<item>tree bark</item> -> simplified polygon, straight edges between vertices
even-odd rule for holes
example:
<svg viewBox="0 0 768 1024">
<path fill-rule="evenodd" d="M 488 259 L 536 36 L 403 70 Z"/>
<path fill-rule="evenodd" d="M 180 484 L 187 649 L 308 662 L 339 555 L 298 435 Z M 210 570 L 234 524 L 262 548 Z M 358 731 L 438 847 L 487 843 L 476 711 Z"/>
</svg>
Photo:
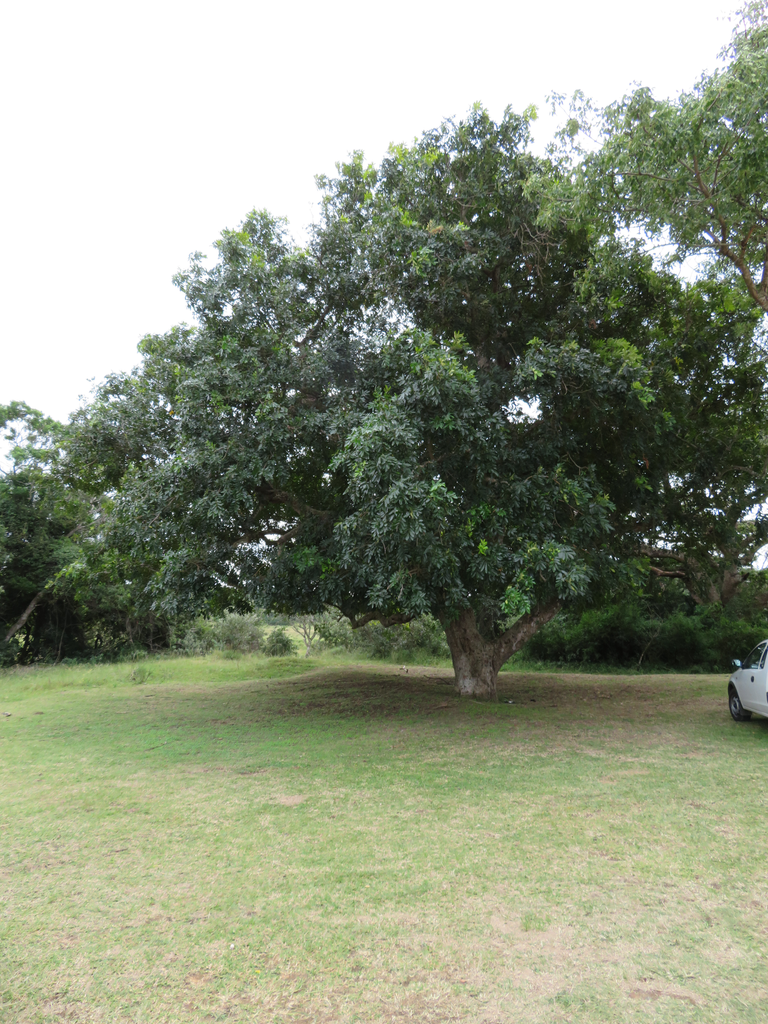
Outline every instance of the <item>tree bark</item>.
<svg viewBox="0 0 768 1024">
<path fill-rule="evenodd" d="M 738 556 L 748 565 L 736 563 L 722 567 L 722 558 L 720 567 L 714 558 L 709 568 L 692 558 L 673 550 L 645 544 L 639 544 L 639 552 L 652 559 L 661 560 L 672 560 L 678 563 L 681 568 L 667 571 L 651 564 L 650 570 L 656 577 L 667 578 L 678 578 L 684 581 L 692 599 L 696 604 L 704 606 L 719 603 L 725 606 L 735 597 L 739 589 L 749 576 L 748 566 L 754 555 L 756 548 L 742 549 Z"/>
<path fill-rule="evenodd" d="M 26 623 L 32 613 L 44 595 L 46 589 L 44 586 L 33 598 L 28 606 L 16 622 L 10 628 L 5 636 L 5 642 L 8 642 L 14 634 L 20 630 Z M 78 525 L 68 532 L 63 539 L 69 539 L 82 528 Z"/>
<path fill-rule="evenodd" d="M 469 696 L 483 700 L 497 701 L 496 678 L 499 670 L 494 667 L 494 645 L 483 638 L 477 629 L 474 612 L 470 609 L 464 609 L 458 617 L 444 624 L 445 630 L 454 668 L 456 692 L 462 696 Z"/>
<path fill-rule="evenodd" d="M 555 615 L 561 606 L 559 601 L 553 601 L 548 605 L 521 617 L 504 634 L 492 641 L 486 640 L 478 631 L 474 611 L 470 608 L 465 608 L 454 618 L 445 617 L 443 622 L 454 668 L 456 692 L 461 696 L 467 696 L 479 700 L 497 701 L 498 697 L 497 690 L 497 676 L 502 666 L 532 635 Z"/>
<path fill-rule="evenodd" d="M 9 641 L 13 635 L 21 629 L 27 621 L 46 591 L 43 589 L 37 593 L 20 617 L 9 629 L 5 636 L 5 642 Z"/>
</svg>

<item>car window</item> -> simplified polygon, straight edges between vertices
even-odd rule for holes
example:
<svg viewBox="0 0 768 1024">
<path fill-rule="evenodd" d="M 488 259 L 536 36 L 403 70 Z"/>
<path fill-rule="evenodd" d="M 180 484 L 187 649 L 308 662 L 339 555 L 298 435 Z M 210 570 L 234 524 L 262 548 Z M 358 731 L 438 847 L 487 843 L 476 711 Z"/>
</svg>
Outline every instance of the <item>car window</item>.
<svg viewBox="0 0 768 1024">
<path fill-rule="evenodd" d="M 768 644 L 766 644 L 762 656 L 760 663 L 760 668 L 763 669 L 766 664 L 766 659 L 768 655 Z"/>
<path fill-rule="evenodd" d="M 743 663 L 741 668 L 750 669 L 757 669 L 760 665 L 761 658 L 766 648 L 766 643 L 765 641 L 752 650 Z"/>
</svg>

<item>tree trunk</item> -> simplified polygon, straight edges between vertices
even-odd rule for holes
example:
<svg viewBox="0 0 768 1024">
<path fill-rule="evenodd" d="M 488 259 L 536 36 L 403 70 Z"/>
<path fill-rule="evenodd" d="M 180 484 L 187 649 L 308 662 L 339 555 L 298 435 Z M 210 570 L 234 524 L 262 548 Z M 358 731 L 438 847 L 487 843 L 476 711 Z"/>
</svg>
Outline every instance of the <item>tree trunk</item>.
<svg viewBox="0 0 768 1024">
<path fill-rule="evenodd" d="M 558 600 L 543 608 L 523 616 L 508 630 L 494 641 L 487 641 L 478 631 L 474 611 L 469 608 L 463 609 L 456 618 L 450 619 L 446 616 L 443 622 L 454 668 L 456 691 L 461 696 L 468 696 L 478 700 L 496 701 L 498 697 L 496 684 L 498 673 L 503 665 L 532 635 L 555 615 L 561 606 Z"/>
<path fill-rule="evenodd" d="M 45 589 L 38 592 L 16 622 L 10 627 L 5 636 L 5 642 L 8 642 L 14 634 L 20 630 L 26 623 L 30 616 L 45 593 Z"/>
<path fill-rule="evenodd" d="M 477 630 L 474 612 L 470 609 L 464 609 L 458 617 L 444 624 L 454 667 L 456 691 L 460 696 L 470 696 L 478 699 L 495 701 L 497 699 L 496 680 L 498 669 L 494 663 L 494 645 L 483 638 Z"/>
<path fill-rule="evenodd" d="M 19 631 L 24 626 L 37 605 L 45 594 L 45 586 L 33 598 L 28 606 L 17 621 L 10 627 L 5 636 L 5 642 L 9 641 L 15 633 Z M 64 539 L 69 539 L 80 530 L 80 526 L 76 526 L 65 535 Z"/>
<path fill-rule="evenodd" d="M 736 595 L 741 585 L 748 577 L 748 573 L 741 565 L 735 565 L 724 569 L 722 579 L 720 595 L 720 599 L 723 606 L 727 605 Z"/>
</svg>

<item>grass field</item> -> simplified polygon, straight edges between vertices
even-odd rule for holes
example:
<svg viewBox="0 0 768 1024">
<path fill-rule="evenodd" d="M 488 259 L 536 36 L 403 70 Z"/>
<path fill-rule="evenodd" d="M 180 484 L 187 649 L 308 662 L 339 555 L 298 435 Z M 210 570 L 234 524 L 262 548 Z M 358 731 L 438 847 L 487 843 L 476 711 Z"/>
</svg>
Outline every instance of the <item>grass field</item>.
<svg viewBox="0 0 768 1024">
<path fill-rule="evenodd" d="M 768 807 L 768 719 L 735 725 L 727 713 L 724 676 L 502 675 L 502 704 L 457 701 L 447 671 L 321 661 L 211 658 L 150 663 L 138 676 L 132 666 L 11 672 L 0 676 L 0 1019 L 4 1022 L 268 1022 L 333 1024 L 467 1021 L 482 1024 L 765 1021 L 768 996 Z"/>
</svg>

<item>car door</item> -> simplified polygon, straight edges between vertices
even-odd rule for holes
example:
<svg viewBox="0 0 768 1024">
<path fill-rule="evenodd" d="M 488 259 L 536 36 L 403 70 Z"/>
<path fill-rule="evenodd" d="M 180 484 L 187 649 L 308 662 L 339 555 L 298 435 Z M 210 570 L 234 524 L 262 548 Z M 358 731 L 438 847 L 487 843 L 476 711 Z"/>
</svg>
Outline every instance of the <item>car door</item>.
<svg viewBox="0 0 768 1024">
<path fill-rule="evenodd" d="M 764 714 L 768 714 L 768 701 L 766 697 L 766 689 L 768 670 L 766 659 L 768 652 L 768 641 L 763 641 L 750 653 L 742 664 L 736 685 L 742 705 L 749 710 Z"/>
</svg>

